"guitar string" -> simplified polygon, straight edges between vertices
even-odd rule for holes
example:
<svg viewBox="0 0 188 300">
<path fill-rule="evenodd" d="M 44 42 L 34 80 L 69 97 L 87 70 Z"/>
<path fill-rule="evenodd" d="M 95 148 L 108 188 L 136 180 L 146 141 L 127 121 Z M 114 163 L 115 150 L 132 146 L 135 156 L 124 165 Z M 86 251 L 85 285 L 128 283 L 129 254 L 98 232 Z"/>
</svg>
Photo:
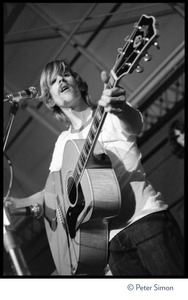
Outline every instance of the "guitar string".
<svg viewBox="0 0 188 300">
<path fill-rule="evenodd" d="M 93 136 L 94 135 L 96 134 L 93 131 L 93 124 L 97 125 L 96 120 L 95 122 L 96 118 L 98 123 L 99 123 L 100 126 L 100 121 L 102 120 L 102 116 L 101 115 L 100 120 L 97 115 L 101 108 L 97 111 L 96 116 L 94 114 L 94 119 L 91 125 L 91 128 L 88 134 L 88 136 L 91 140 L 90 142 L 90 146 L 88 143 L 88 138 L 87 138 L 85 142 L 82 150 L 79 157 L 75 170 L 72 177 L 73 177 L 73 179 L 68 185 L 68 192 L 69 194 L 73 187 L 73 186 L 75 183 L 75 181 L 77 186 L 81 178 L 82 173 L 83 175 L 84 169 L 88 160 L 88 158 L 91 152 L 91 150 L 93 146 L 94 140 L 91 135 L 91 131 Z M 88 155 L 88 157 L 87 158 L 84 154 L 85 149 L 87 148 L 86 145 L 87 145 L 90 147 Z M 79 170 L 82 169 L 81 171 Z M 97 129 L 98 131 L 98 128 Z"/>
<path fill-rule="evenodd" d="M 76 180 L 77 183 L 76 184 L 77 186 L 80 180 L 81 180 L 81 176 L 83 173 L 88 160 L 88 158 L 91 153 L 92 148 L 96 138 L 96 133 L 98 133 L 102 120 L 103 122 L 105 112 L 103 107 L 98 105 L 98 106 L 94 115 L 94 118 L 89 132 L 83 147 L 80 154 L 75 170 L 72 177 L 73 177 L 74 180 L 69 184 L 68 185 L 68 194 L 71 191 Z M 85 154 L 84 155 L 85 149 L 88 147 L 85 145 L 89 145 L 90 149 L 88 154 L 86 149 L 87 158 Z M 90 146 L 88 143 L 88 140 L 91 139 L 89 142 L 90 142 Z M 93 129 L 95 126 L 95 130 Z M 82 169 L 80 172 L 80 168 Z M 108 83 L 109 85 L 111 84 L 109 83 Z M 94 134 L 94 139 L 93 137 Z M 80 165 L 81 163 L 81 167 Z"/>
<path fill-rule="evenodd" d="M 68 185 L 68 192 L 69 194 L 73 187 L 73 186 L 75 183 L 76 182 L 77 187 L 79 183 L 83 174 L 84 170 L 90 155 L 96 138 L 96 134 L 93 132 L 92 131 L 93 125 L 95 121 L 95 118 L 94 121 L 91 126 L 92 126 L 90 131 L 88 135 L 91 139 L 89 153 L 87 154 L 87 158 L 84 153 L 84 152 L 86 148 L 86 144 L 88 144 L 88 138 L 87 138 L 82 150 L 76 167 L 72 177 L 73 177 L 73 179 Z M 91 137 L 90 132 L 95 135 L 95 137 L 94 139 Z M 99 124 L 100 126 L 100 122 L 103 118 L 103 117 L 102 115 L 101 120 L 98 119 Z M 96 132 L 99 131 L 99 125 Z M 80 170 L 81 168 L 81 172 Z"/>
<path fill-rule="evenodd" d="M 68 185 L 68 193 L 70 194 L 71 191 L 76 181 L 76 185 L 78 185 L 79 177 L 81 180 L 81 175 L 83 174 L 83 170 L 85 167 L 87 159 L 85 159 L 84 155 L 84 151 L 86 143 L 85 143 L 82 150 L 80 155 L 76 166 L 75 171 L 73 174 L 73 180 Z M 120 55 L 116 61 L 115 65 L 114 65 L 113 69 L 114 71 L 116 67 L 116 73 L 120 70 L 120 66 L 118 70 L 117 67 L 118 64 L 119 66 L 121 59 L 122 61 L 123 56 L 125 56 L 125 52 L 124 52 L 128 46 L 129 46 L 138 30 L 139 26 L 139 22 L 137 26 L 135 29 L 134 29 L 127 42 L 124 46 L 125 50 L 123 51 L 121 51 Z M 95 120 L 96 118 L 99 122 L 99 128 L 100 126 L 100 121 L 97 116 L 97 113 L 102 109 L 101 106 L 98 106 L 95 113 L 93 123 L 92 121 L 91 128 L 88 135 L 88 140 L 90 137 L 92 141 L 92 137 L 91 134 L 93 134 L 92 129 L 95 124 Z M 140 45 L 138 45 L 129 56 L 125 59 L 124 64 L 127 64 L 127 61 L 129 61 L 131 57 L 138 47 Z M 110 84 L 110 77 L 108 81 L 108 84 Z M 118 83 L 117 82 L 116 80 L 114 86 Z M 82 168 L 82 170 L 80 173 L 80 168 Z M 93 142 L 92 142 L 91 147 L 92 149 L 92 146 Z M 104 112 L 103 110 L 102 115 Z M 140 52 L 139 55 L 141 54 Z M 81 162 L 81 167 L 80 165 Z"/>
<path fill-rule="evenodd" d="M 76 273 L 74 272 L 75 268 L 73 265 L 73 255 L 71 256 L 72 252 L 71 254 L 71 250 L 70 241 L 72 245 L 72 250 L 74 254 L 75 259 L 77 263 L 77 265 L 79 260 L 76 252 L 76 244 L 77 246 L 81 244 L 81 243 L 77 242 L 75 238 L 73 243 L 72 239 L 68 236 L 70 236 L 69 229 L 65 218 L 63 212 L 62 207 L 61 205 L 62 201 L 58 201 L 61 203 L 58 204 L 58 208 L 60 208 L 60 212 L 62 217 L 64 220 L 65 226 L 65 230 L 67 238 L 68 248 L 69 252 L 70 262 L 72 274 L 73 275 Z M 87 248 L 90 247 L 86 244 L 83 244 L 82 242 L 83 247 L 84 246 L 87 246 Z M 65 211 L 64 202 L 63 204 L 64 209 Z M 97 247 L 96 249 L 98 249 Z M 60 220 L 61 222 L 61 219 Z M 74 267 L 74 270 L 73 269 Z"/>
<path fill-rule="evenodd" d="M 116 65 L 119 65 L 121 60 L 122 60 L 123 56 L 125 56 L 125 52 L 123 51 L 127 51 L 126 49 L 126 47 L 127 49 L 130 44 L 133 37 L 137 30 L 136 28 L 135 28 L 132 33 L 129 37 L 129 38 L 126 42 L 124 46 L 121 50 L 119 57 L 117 59 L 113 68 L 113 70 L 115 69 Z M 125 62 L 126 64 L 126 59 Z M 128 61 L 128 58 L 127 59 Z"/>
<path fill-rule="evenodd" d="M 72 247 L 74 254 L 76 262 L 78 262 L 78 259 L 76 255 L 76 252 L 73 241 L 72 240 L 70 237 L 70 233 L 69 228 L 67 223 L 66 218 L 64 215 L 64 213 L 62 207 L 64 208 L 64 211 L 66 211 L 65 207 L 65 203 L 63 203 L 64 202 L 59 200 L 58 207 L 58 212 L 60 212 L 61 216 L 64 221 L 65 227 L 66 236 L 67 238 L 68 250 L 70 261 L 70 263 L 71 273 L 74 274 L 74 269 L 73 271 L 74 266 L 73 265 L 73 260 L 71 250 L 71 245 L 69 244 L 72 244 Z M 61 223 L 61 219 L 60 217 L 60 221 Z M 62 203 L 62 206 L 61 204 Z"/>
<path fill-rule="evenodd" d="M 124 47 L 125 49 L 123 50 L 123 48 L 119 58 L 119 61 L 123 60 L 124 55 L 125 57 L 125 53 L 124 51 L 128 51 L 126 49 L 127 46 L 127 49 L 130 44 L 134 34 L 132 32 L 132 34 L 129 38 L 130 41 L 126 43 Z M 127 64 L 128 66 L 127 60 L 128 62 L 133 54 L 132 52 L 127 58 L 126 56 L 122 65 L 124 64 L 125 65 Z M 116 68 L 116 73 L 118 73 L 118 72 L 122 67 L 123 66 L 119 66 L 119 64 L 117 60 L 114 68 L 114 70 L 117 64 L 118 66 L 117 70 Z M 135 50 L 132 51 L 135 52 Z M 131 68 L 131 65 L 130 66 Z"/>
</svg>

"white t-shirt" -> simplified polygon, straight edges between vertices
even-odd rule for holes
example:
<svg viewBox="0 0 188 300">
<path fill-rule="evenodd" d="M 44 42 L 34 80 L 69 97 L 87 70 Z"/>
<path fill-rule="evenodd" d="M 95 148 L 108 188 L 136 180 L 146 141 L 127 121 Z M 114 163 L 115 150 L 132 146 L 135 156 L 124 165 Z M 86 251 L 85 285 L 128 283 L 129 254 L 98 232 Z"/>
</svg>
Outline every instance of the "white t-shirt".
<svg viewBox="0 0 188 300">
<path fill-rule="evenodd" d="M 141 164 L 141 154 L 137 146 L 135 134 L 124 131 L 121 126 L 119 118 L 113 114 L 108 113 L 100 134 L 98 140 L 111 160 L 114 171 L 118 180 L 121 192 L 121 207 L 119 215 L 111 221 L 110 230 L 110 240 L 120 231 L 142 217 L 151 213 L 167 209 L 168 205 L 164 203 L 160 192 L 156 192 L 153 187 L 147 179 L 143 168 Z M 56 142 L 50 166 L 50 171 L 52 172 L 61 170 L 62 165 L 64 146 L 69 139 L 86 139 L 91 123 L 90 121 L 81 131 L 71 130 L 71 126 L 68 130 L 61 133 Z"/>
</svg>

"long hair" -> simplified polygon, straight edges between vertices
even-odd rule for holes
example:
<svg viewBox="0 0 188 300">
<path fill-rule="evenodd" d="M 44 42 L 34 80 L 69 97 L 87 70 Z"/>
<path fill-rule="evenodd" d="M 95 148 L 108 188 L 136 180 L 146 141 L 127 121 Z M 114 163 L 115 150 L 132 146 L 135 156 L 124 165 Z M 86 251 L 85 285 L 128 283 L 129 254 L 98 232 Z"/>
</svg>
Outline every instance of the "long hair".
<svg viewBox="0 0 188 300">
<path fill-rule="evenodd" d="M 68 118 L 66 116 L 63 112 L 55 103 L 55 106 L 53 100 L 49 91 L 52 83 L 54 79 L 57 75 L 63 76 L 66 71 L 70 72 L 70 73 L 75 79 L 77 83 L 79 89 L 84 100 L 88 105 L 89 106 L 94 107 L 94 104 L 91 103 L 90 97 L 88 91 L 88 86 L 86 82 L 77 72 L 73 71 L 69 65 L 68 61 L 64 59 L 65 60 L 56 60 L 48 63 L 44 68 L 41 74 L 40 80 L 40 84 L 41 94 L 38 99 L 43 101 L 47 107 L 49 109 L 54 112 L 55 117 L 59 120 L 61 120 L 64 122 L 69 122 Z"/>
</svg>

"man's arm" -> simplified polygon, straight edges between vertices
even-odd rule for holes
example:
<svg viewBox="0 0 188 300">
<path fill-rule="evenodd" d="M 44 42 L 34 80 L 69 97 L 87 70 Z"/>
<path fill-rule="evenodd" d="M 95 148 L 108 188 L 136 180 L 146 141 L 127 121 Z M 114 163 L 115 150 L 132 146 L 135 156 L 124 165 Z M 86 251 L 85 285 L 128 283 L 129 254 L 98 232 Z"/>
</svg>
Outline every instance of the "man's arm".
<svg viewBox="0 0 188 300">
<path fill-rule="evenodd" d="M 42 206 L 44 202 L 44 190 L 42 190 L 28 197 L 24 198 L 19 198 L 9 197 L 5 202 L 5 207 L 9 210 L 14 210 L 18 208 L 21 208 L 29 206 L 35 204 L 33 203 L 37 203 L 41 205 Z"/>
<path fill-rule="evenodd" d="M 100 99 L 98 102 L 100 105 L 104 106 L 106 112 L 112 113 L 114 114 L 120 119 L 122 128 L 124 130 L 136 135 L 140 133 L 143 127 L 143 118 L 142 114 L 138 110 L 134 108 L 127 102 L 126 101 L 126 93 L 124 89 L 118 86 L 117 86 L 110 88 L 106 85 L 108 78 L 107 72 L 103 71 L 101 74 L 101 78 L 104 83 L 104 89 Z"/>
<path fill-rule="evenodd" d="M 142 131 L 143 127 L 143 117 L 140 111 L 136 109 L 132 107 L 132 106 L 125 102 L 124 104 L 121 112 L 117 114 L 118 118 L 120 119 L 122 128 L 126 131 L 133 133 L 133 134 L 137 135 Z"/>
</svg>

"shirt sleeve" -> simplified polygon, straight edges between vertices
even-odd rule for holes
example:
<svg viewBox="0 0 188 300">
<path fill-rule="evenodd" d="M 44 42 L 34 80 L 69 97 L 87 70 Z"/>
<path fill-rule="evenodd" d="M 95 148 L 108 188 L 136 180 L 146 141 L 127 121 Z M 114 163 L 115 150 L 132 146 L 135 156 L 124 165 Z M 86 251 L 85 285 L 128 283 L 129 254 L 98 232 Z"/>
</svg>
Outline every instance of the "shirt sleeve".
<svg viewBox="0 0 188 300">
<path fill-rule="evenodd" d="M 49 169 L 51 173 L 52 172 L 58 171 L 60 170 L 62 166 L 63 158 L 64 148 L 68 138 L 69 132 L 70 131 L 65 131 L 61 133 L 57 140 L 55 144 L 54 150 L 52 156 L 52 158 Z"/>
</svg>

